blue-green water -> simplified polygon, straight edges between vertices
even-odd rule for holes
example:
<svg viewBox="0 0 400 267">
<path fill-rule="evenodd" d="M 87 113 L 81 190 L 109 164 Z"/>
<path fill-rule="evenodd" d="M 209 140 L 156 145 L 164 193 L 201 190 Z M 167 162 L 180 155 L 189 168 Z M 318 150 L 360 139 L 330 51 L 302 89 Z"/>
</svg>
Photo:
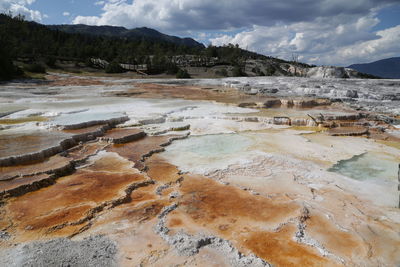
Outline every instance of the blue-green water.
<svg viewBox="0 0 400 267">
<path fill-rule="evenodd" d="M 251 153 L 250 148 L 253 144 L 252 139 L 238 134 L 219 134 L 217 135 L 210 135 L 190 137 L 187 139 L 176 142 L 166 148 L 166 150 L 163 154 L 171 163 L 177 166 L 182 170 L 195 172 L 199 171 L 210 170 L 214 168 L 224 168 L 232 164 L 236 163 L 244 157 L 242 155 Z"/>
<path fill-rule="evenodd" d="M 345 160 L 340 161 L 329 169 L 329 171 L 339 173 L 346 176 L 357 180 L 380 179 L 389 180 L 393 180 L 397 179 L 398 167 L 398 162 L 392 156 L 373 153 L 364 153 L 364 154 L 352 157 L 351 159 Z"/>
<path fill-rule="evenodd" d="M 251 139 L 237 134 L 220 134 L 216 135 L 208 135 L 195 137 L 191 137 L 182 141 L 174 143 L 171 147 L 166 150 L 174 151 L 178 151 L 182 153 L 190 153 L 195 154 L 200 157 L 219 157 L 223 155 L 235 154 L 246 151 L 246 150 L 252 143 Z"/>
</svg>

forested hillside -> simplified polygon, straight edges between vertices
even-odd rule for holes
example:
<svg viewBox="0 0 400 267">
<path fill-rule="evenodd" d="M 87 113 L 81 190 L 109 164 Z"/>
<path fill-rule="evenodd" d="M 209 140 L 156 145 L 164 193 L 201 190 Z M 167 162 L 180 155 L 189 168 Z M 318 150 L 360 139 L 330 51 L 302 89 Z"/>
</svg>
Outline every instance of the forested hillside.
<svg viewBox="0 0 400 267">
<path fill-rule="evenodd" d="M 204 48 L 203 44 L 198 42 L 191 38 L 181 38 L 174 36 L 167 35 L 159 32 L 156 30 L 146 27 L 136 28 L 129 30 L 123 27 L 111 26 L 92 26 L 80 24 L 76 25 L 48 25 L 47 27 L 54 30 L 58 30 L 69 33 L 75 33 L 91 35 L 104 36 L 119 38 L 125 38 L 131 40 L 141 40 L 143 39 L 153 41 L 164 41 L 173 43 L 178 45 L 182 45 L 190 47 L 195 47 Z"/>
<path fill-rule="evenodd" d="M 208 59 L 215 58 L 214 64 L 226 64 L 237 67 L 240 75 L 240 68 L 244 68 L 243 62 L 249 59 L 266 60 L 272 60 L 282 63 L 286 61 L 257 54 L 232 45 L 217 47 L 211 45 L 207 47 L 179 44 L 175 41 L 159 38 L 124 38 L 107 35 L 64 32 L 64 29 L 73 29 L 67 26 L 58 28 L 53 26 L 48 26 L 25 20 L 22 16 L 13 16 L 6 14 L 0 14 L 0 52 L 1 56 L 0 69 L 0 79 L 8 79 L 22 72 L 12 66 L 12 61 L 23 59 L 33 64 L 43 64 L 51 67 L 56 60 L 68 60 L 90 63 L 90 58 L 99 58 L 111 62 L 131 64 L 146 64 L 152 73 L 167 71 L 175 73 L 179 70 L 171 60 L 172 56 L 185 55 L 193 55 Z"/>
</svg>

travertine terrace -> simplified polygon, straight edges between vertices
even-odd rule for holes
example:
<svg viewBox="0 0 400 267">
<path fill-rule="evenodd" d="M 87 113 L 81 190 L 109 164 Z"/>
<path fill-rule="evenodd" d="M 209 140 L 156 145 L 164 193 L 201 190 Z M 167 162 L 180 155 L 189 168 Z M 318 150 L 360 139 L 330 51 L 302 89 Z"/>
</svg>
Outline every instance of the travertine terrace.
<svg viewBox="0 0 400 267">
<path fill-rule="evenodd" d="M 306 78 L 233 78 L 209 80 L 138 80 L 92 77 L 80 77 L 52 74 L 47 82 L 12 83 L 0 85 L 0 265 L 5 266 L 348 266 L 398 266 L 400 262 L 400 223 L 398 177 L 400 158 L 400 82 L 395 80 L 314 79 Z"/>
</svg>

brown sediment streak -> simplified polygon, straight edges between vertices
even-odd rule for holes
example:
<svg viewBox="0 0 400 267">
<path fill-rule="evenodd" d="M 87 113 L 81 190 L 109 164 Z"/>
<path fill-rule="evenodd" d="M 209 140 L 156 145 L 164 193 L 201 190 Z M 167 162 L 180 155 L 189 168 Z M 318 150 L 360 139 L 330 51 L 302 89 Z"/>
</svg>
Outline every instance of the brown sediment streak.
<svg viewBox="0 0 400 267">
<path fill-rule="evenodd" d="M 57 172 L 57 170 L 61 170 L 67 167 L 71 164 L 68 158 L 56 155 L 43 162 L 38 163 L 7 167 L 0 167 L 0 181 L 4 181 L 13 179 L 17 177 L 21 177 L 36 174 L 46 173 Z M 0 192 L 1 190 L 1 182 L 0 184 Z"/>
<path fill-rule="evenodd" d="M 49 86 L 80 86 L 101 85 L 105 85 L 107 84 L 99 80 L 92 78 L 86 78 L 69 76 L 66 78 L 62 77 L 58 75 L 48 75 L 47 74 L 46 79 L 50 81 L 46 84 Z"/>
<path fill-rule="evenodd" d="M 161 144 L 166 143 L 170 138 L 166 136 L 147 136 L 141 140 L 132 142 L 125 144 L 118 144 L 110 146 L 106 150 L 109 152 L 114 152 L 127 159 L 135 163 L 135 167 L 139 169 L 143 169 L 144 165 L 141 161 L 144 155 L 152 151 L 157 150 L 162 150 Z"/>
<path fill-rule="evenodd" d="M 135 200 L 133 198 L 132 202 L 111 209 L 105 214 L 100 217 L 92 223 L 92 228 L 98 228 L 102 226 L 108 227 L 108 225 L 113 223 L 122 221 L 127 220 L 133 225 L 136 223 L 142 223 L 150 220 L 156 217 L 165 206 L 168 205 L 168 202 L 164 200 L 153 200 L 149 199 Z M 142 190 L 140 189 L 145 189 L 148 187 L 143 187 L 134 191 L 139 193 L 137 194 L 141 194 Z"/>
<path fill-rule="evenodd" d="M 276 201 L 262 197 L 253 195 L 236 187 L 223 185 L 208 178 L 184 175 L 185 179 L 181 184 L 180 190 L 184 195 L 180 201 L 180 205 L 196 212 L 189 214 L 204 221 L 210 223 L 221 217 L 230 217 L 246 219 L 256 222 L 256 221 L 263 222 L 264 227 L 276 228 L 280 223 L 295 217 L 299 216 L 301 208 L 297 203 L 290 201 Z"/>
<path fill-rule="evenodd" d="M 142 130 L 138 128 L 133 128 L 135 129 L 113 129 L 107 132 L 101 139 L 102 140 L 112 143 L 117 144 L 121 144 L 139 140 L 144 137 L 145 137 L 146 134 Z"/>
<path fill-rule="evenodd" d="M 20 118 L 10 119 L 0 119 L 0 124 L 17 124 L 29 122 L 38 122 L 47 121 L 48 119 L 48 118 L 40 116 L 33 116 L 29 117 Z"/>
<path fill-rule="evenodd" d="M 47 134 L 44 133 L 31 135 L 0 135 L 0 159 L 3 161 L 4 158 L 15 156 L 19 154 L 23 154 L 34 153 L 40 150 L 59 145 L 60 142 L 69 137 L 65 134 L 57 132 L 51 132 Z M 2 163 L 0 166 L 8 166 Z"/>
<path fill-rule="evenodd" d="M 104 144 L 100 142 L 89 142 L 70 149 L 67 151 L 66 156 L 69 159 L 79 164 L 85 161 L 87 158 L 96 154 L 107 146 L 107 144 Z"/>
<path fill-rule="evenodd" d="M 8 208 L 10 212 L 15 214 L 15 219 L 23 224 L 24 223 L 32 224 L 34 222 L 42 227 L 49 227 L 54 225 L 53 220 L 48 219 L 62 214 L 57 209 L 65 210 L 67 206 L 83 205 L 85 202 L 89 203 L 88 207 L 96 203 L 100 203 L 113 198 L 117 195 L 119 191 L 123 189 L 133 182 L 144 178 L 139 174 L 113 174 L 98 172 L 92 172 L 80 171 L 73 175 L 62 178 L 56 184 L 51 187 L 27 194 L 11 202 Z M 55 212 L 55 215 L 46 215 L 53 212 Z M 63 216 L 63 221 L 68 219 Z M 38 204 L 32 206 L 33 202 Z M 50 199 L 52 201 L 45 201 Z"/>
<path fill-rule="evenodd" d="M 350 231 L 348 232 L 338 229 L 331 221 L 324 216 L 318 215 L 311 215 L 307 222 L 307 234 L 320 243 L 329 251 L 342 258 L 351 258 L 356 257 L 360 255 L 367 255 L 367 248 L 364 241 L 356 237 L 357 235 L 353 232 Z"/>
<path fill-rule="evenodd" d="M 154 155 L 179 136 L 144 136 L 142 131 L 137 129 L 115 129 L 105 133 L 103 140 L 79 145 L 63 153 L 32 164 L 1 168 L 1 174 L 0 191 L 13 192 L 0 207 L 0 235 L 5 228 L 11 235 L 13 243 L 62 236 L 71 237 L 89 230 L 88 234 L 105 233 L 116 238 L 134 239 L 144 226 L 152 229 L 157 222 L 156 218 L 165 207 L 175 206 L 164 216 L 166 226 L 172 235 L 180 231 L 194 236 L 202 233 L 229 241 L 231 245 L 245 255 L 253 254 L 276 266 L 339 266 L 341 260 L 348 265 L 376 263 L 396 262 L 399 243 L 394 234 L 399 224 L 382 222 L 380 218 L 366 215 L 365 210 L 353 211 L 365 208 L 355 196 L 344 197 L 332 189 L 330 193 L 324 189 L 298 194 L 297 190 L 308 190 L 307 185 L 289 190 L 283 187 L 290 184 L 292 178 L 285 178 L 286 183 L 272 184 L 275 180 L 265 186 L 272 186 L 261 196 L 231 185 L 225 185 L 206 177 L 180 173 L 177 167 L 170 164 L 159 155 Z M 141 97 L 168 94 L 178 97 L 232 101 L 252 100 L 251 96 L 241 97 L 230 93 L 217 97 L 214 91 L 192 87 L 187 91 L 178 86 L 144 85 Z M 99 153 L 88 165 L 82 166 L 73 174 L 55 179 L 57 172 L 61 176 L 67 174 L 61 170 L 72 164 L 87 163 L 87 158 L 103 149 L 110 153 Z M 64 131 L 82 137 L 97 131 L 103 132 L 109 125 L 102 125 L 81 129 Z M 331 131 L 347 131 L 357 123 L 349 119 Z M 306 219 L 302 218 L 306 205 L 311 210 Z M 201 256 L 208 255 L 210 247 L 202 247 Z M 311 197 L 324 196 L 319 202 L 321 209 Z M 163 243 L 168 253 L 172 253 L 168 243 Z M 299 107 L 309 102 L 296 102 Z M 296 236 L 302 230 L 303 239 Z M 137 250 L 128 256 L 136 257 Z M 146 234 L 142 239 L 148 241 Z M 145 172 L 140 172 L 132 166 Z"/>
<path fill-rule="evenodd" d="M 105 124 L 99 124 L 101 125 L 96 125 L 84 128 L 74 129 L 68 129 L 62 130 L 62 132 L 74 135 L 80 135 L 96 133 L 100 132 L 102 134 L 109 129 L 109 125 Z"/>
<path fill-rule="evenodd" d="M 185 138 L 187 136 L 173 136 L 147 136 L 142 139 L 138 141 L 131 142 L 126 144 L 115 144 L 105 149 L 109 152 L 114 152 L 127 159 L 135 163 L 135 168 L 142 170 L 146 169 L 143 161 L 147 158 L 156 153 L 164 151 L 164 147 L 170 144 L 175 139 Z"/>
<path fill-rule="evenodd" d="M 105 145 L 98 142 L 94 142 L 76 146 L 67 151 L 64 151 L 64 156 L 57 155 L 44 159 L 40 160 L 36 163 L 28 163 L 24 165 L 11 166 L 7 167 L 0 167 L 0 198 L 6 197 L 19 196 L 31 191 L 37 190 L 44 187 L 54 184 L 57 178 L 70 174 L 75 170 L 75 165 L 83 162 L 90 156 L 95 154 L 101 149 L 105 147 Z M 100 126 L 95 126 L 87 128 L 75 130 L 68 130 L 67 132 L 74 134 L 74 138 L 79 140 L 93 134 L 97 136 L 103 134 L 105 130 L 109 128 L 108 124 Z M 134 129 L 135 133 L 141 134 L 142 132 Z M 129 134 L 127 138 L 131 138 Z"/>
<path fill-rule="evenodd" d="M 329 112 L 329 107 L 332 102 L 328 99 L 323 99 L 302 97 L 297 99 L 292 99 L 288 98 L 284 99 L 276 98 L 269 96 L 255 95 L 248 95 L 233 88 L 221 87 L 205 88 L 200 86 L 180 85 L 168 86 L 168 85 L 145 83 L 147 84 L 136 84 L 132 91 L 119 92 L 115 93 L 119 96 L 128 96 L 132 93 L 137 98 L 180 98 L 192 100 L 210 100 L 223 103 L 234 104 L 247 107 L 275 107 L 290 108 L 292 107 L 301 109 L 304 108 L 310 108 L 322 106 Z M 317 123 L 309 119 L 299 118 L 290 118 L 289 122 L 279 121 L 272 118 L 270 123 L 284 124 L 301 126 L 308 125 L 315 125 L 319 124 L 328 128 L 334 128 L 331 135 L 344 135 L 353 136 L 368 135 L 370 128 L 359 127 L 373 119 L 368 112 L 364 112 L 360 113 L 353 110 L 347 109 L 350 114 L 336 115 L 331 115 L 327 114 L 322 116 L 316 116 Z M 341 110 L 346 109 L 345 107 L 340 107 Z M 388 124 L 383 124 L 386 129 Z M 137 94 L 139 88 L 141 94 Z M 384 138 L 389 138 L 386 134 Z M 343 127 L 348 129 L 339 129 Z"/>
<path fill-rule="evenodd" d="M 249 232 L 242 237 L 241 242 L 244 246 L 252 251 L 258 256 L 266 260 L 275 266 L 343 266 L 331 261 L 327 258 L 320 256 L 316 250 L 298 243 L 292 239 L 296 232 L 296 228 L 292 223 L 283 227 L 278 232 Z"/>
<path fill-rule="evenodd" d="M 134 89 L 121 92 L 114 93 L 114 95 L 124 97 L 129 96 L 133 96 L 136 98 L 179 98 L 191 100 L 210 100 L 223 103 L 238 104 L 245 102 L 261 102 L 265 99 L 269 99 L 271 97 L 256 96 L 252 96 L 241 93 L 236 89 L 232 88 L 221 87 L 209 89 L 198 86 L 180 85 L 169 86 L 165 85 L 148 83 L 146 84 L 136 84 Z M 138 95 L 138 88 L 140 92 Z"/>
<path fill-rule="evenodd" d="M 24 190 L 23 186 L 24 187 L 31 188 L 33 189 L 31 191 L 37 190 L 32 188 L 34 183 L 38 183 L 37 189 L 42 188 L 38 185 L 43 181 L 47 180 L 46 183 L 53 184 L 54 182 L 50 174 L 41 173 L 43 174 L 37 174 L 27 175 L 23 177 L 17 178 L 7 181 L 1 181 L 0 184 L 0 199 L 6 198 L 7 196 L 11 197 L 12 196 L 18 196 L 23 194 L 29 192 L 28 190 Z M 23 191 L 24 192 L 19 192 L 19 191 Z"/>
<path fill-rule="evenodd" d="M 146 160 L 145 162 L 147 169 L 147 174 L 150 178 L 159 182 L 166 183 L 174 182 L 180 178 L 179 171 L 177 167 L 167 162 L 161 157 L 157 155 L 153 155 L 153 156 Z"/>
<path fill-rule="evenodd" d="M 399 224 L 393 221 L 387 219 L 382 219 L 382 211 L 379 207 L 370 206 L 368 202 L 357 198 L 357 196 L 342 191 L 330 190 L 324 190 L 317 193 L 324 197 L 324 201 L 320 203 L 322 209 L 326 212 L 316 213 L 311 213 L 310 219 L 306 221 L 307 226 L 306 231 L 307 235 L 317 241 L 333 254 L 345 259 L 347 263 L 359 266 L 366 262 L 371 265 L 377 265 L 383 261 L 393 263 L 399 262 L 400 258 L 398 252 L 400 245 L 397 235 Z M 327 218 L 327 211 L 331 215 Z"/>
<path fill-rule="evenodd" d="M 70 150 L 63 156 L 56 155 L 44 162 L 25 166 L 19 169 L 24 175 L 0 185 L 8 195 L 18 197 L 7 201 L 5 207 L 8 215 L 20 233 L 27 232 L 26 236 L 35 236 L 34 232 L 51 234 L 62 233 L 67 234 L 70 228 L 74 235 L 90 227 L 91 221 L 97 213 L 109 208 L 113 208 L 119 205 L 134 202 L 148 201 L 158 198 L 155 194 L 155 189 L 151 192 L 135 192 L 138 188 L 151 185 L 155 182 L 132 168 L 132 164 L 127 160 L 112 154 L 103 155 L 90 165 L 79 170 L 74 174 L 57 179 L 54 170 L 58 163 L 68 163 L 75 162 L 80 163 L 106 146 L 102 143 L 97 142 L 81 145 Z M 164 137 L 148 137 L 142 140 L 123 145 L 110 146 L 122 148 L 122 150 L 115 149 L 129 159 L 133 159 L 143 167 L 145 158 L 155 152 L 163 150 L 163 146 L 167 145 L 176 137 L 166 136 Z M 11 167 L 7 167 L 7 172 L 16 171 Z M 28 173 L 40 173 L 44 174 L 31 175 Z M 83 227 L 77 229 L 78 224 Z M 46 174 L 47 170 L 52 175 Z M 53 185 L 47 188 L 42 187 Z M 138 130 L 133 130 L 138 134 Z"/>
<path fill-rule="evenodd" d="M 194 231 L 211 231 L 224 238 L 230 240 L 237 245 L 239 250 L 251 252 L 268 262 L 280 266 L 337 266 L 338 264 L 320 255 L 315 248 L 299 243 L 294 240 L 297 229 L 295 224 L 302 213 L 302 206 L 292 201 L 277 200 L 253 195 L 236 187 L 224 185 L 204 177 L 190 175 L 186 175 L 179 189 L 183 196 L 179 200 L 179 209 L 169 214 L 168 227 L 178 231 L 182 228 L 189 232 Z"/>
<path fill-rule="evenodd" d="M 118 124 L 128 121 L 130 119 L 126 116 L 122 116 L 122 117 L 113 118 L 104 120 L 96 120 L 83 122 L 75 124 L 61 125 L 56 125 L 60 128 L 64 130 L 78 130 L 84 128 L 89 128 L 93 126 L 100 125 L 107 125 L 105 126 L 107 129 L 115 127 Z"/>
<path fill-rule="evenodd" d="M 400 148 L 400 137 L 398 137 L 386 132 L 382 132 L 381 130 L 375 129 L 370 129 L 369 132 L 369 137 L 374 139 L 377 140 L 384 141 L 388 142 L 389 146 L 391 143 L 395 148 L 397 143 L 397 148 Z"/>
<path fill-rule="evenodd" d="M 56 131 L 38 135 L 6 136 L 1 136 L 0 141 L 0 152 L 5 156 L 0 158 L 0 167 L 12 166 L 26 164 L 31 164 L 44 161 L 48 158 L 57 154 L 63 152 L 76 146 L 81 142 L 89 141 L 103 135 L 105 131 L 111 127 L 110 125 L 101 125 L 103 126 L 91 127 L 72 131 L 68 133 L 64 132 L 58 132 Z M 4 154 L 2 151 L 12 151 L 12 154 Z"/>
<path fill-rule="evenodd" d="M 132 205 L 135 205 L 139 203 L 151 201 L 158 199 L 154 192 L 155 192 L 157 186 L 154 182 L 153 184 L 149 184 L 149 185 L 145 187 L 141 187 L 136 190 L 133 191 L 130 196 Z"/>
<path fill-rule="evenodd" d="M 0 199 L 3 200 L 12 197 L 16 197 L 21 196 L 27 193 L 39 190 L 46 187 L 53 185 L 59 176 L 54 175 L 40 174 L 38 175 L 34 175 L 26 177 L 16 179 L 6 183 L 6 184 L 2 185 L 0 195 Z M 73 167 L 69 172 L 73 172 Z"/>
<path fill-rule="evenodd" d="M 54 184 L 58 178 L 71 174 L 75 171 L 75 166 L 84 162 L 91 156 L 97 153 L 104 145 L 96 143 L 92 143 L 90 144 L 85 144 L 77 147 L 69 151 L 65 157 L 58 155 L 49 158 L 48 160 L 34 164 L 28 164 L 20 166 L 6 167 L 0 167 L 1 172 L 0 177 L 0 199 L 19 196 Z"/>
<path fill-rule="evenodd" d="M 296 242 L 297 225 L 303 213 L 303 207 L 287 198 L 279 197 L 268 198 L 257 196 L 233 186 L 224 185 L 205 177 L 185 174 L 184 179 L 176 189 L 180 191 L 181 195 L 178 199 L 178 209 L 170 213 L 167 220 L 167 227 L 174 233 L 181 230 L 195 235 L 200 231 L 210 232 L 233 243 L 242 253 L 253 253 L 259 257 L 276 266 L 342 266 L 341 257 L 350 261 L 358 253 L 365 256 L 367 246 L 358 238 L 356 233 L 345 232 L 316 213 L 306 220 L 306 234 L 317 241 L 325 249 L 334 256 L 325 257 L 315 248 L 308 244 Z M 146 161 L 149 172 L 158 166 L 168 171 L 168 175 L 161 178 L 170 181 L 170 177 L 179 176 L 176 167 L 167 163 L 160 157 L 156 155 Z M 161 176 L 156 172 L 152 174 L 155 179 Z"/>
<path fill-rule="evenodd" d="M 352 126 L 354 127 L 341 127 L 333 128 L 328 131 L 329 134 L 333 136 L 359 136 L 368 134 L 368 129 L 364 127 L 358 127 Z"/>
<path fill-rule="evenodd" d="M 378 266 L 380 262 L 387 262 L 392 263 L 393 266 L 397 265 L 400 261 L 399 249 L 400 247 L 400 242 L 397 237 L 399 227 L 398 223 L 394 228 L 395 229 L 389 230 L 385 224 L 382 229 L 382 222 L 378 220 L 372 220 L 374 221 L 367 224 L 362 224 L 358 225 L 357 230 L 368 242 L 369 248 L 367 255 L 359 255 L 359 261 L 361 262 L 368 258 L 371 262 L 375 262 L 375 265 Z"/>
<path fill-rule="evenodd" d="M 86 212 L 86 216 L 76 221 L 70 222 L 65 222 L 52 227 L 48 229 L 47 233 L 51 233 L 54 231 L 58 231 L 67 227 L 85 224 L 77 231 L 73 232 L 70 236 L 71 237 L 75 236 L 89 229 L 93 225 L 92 220 L 100 213 L 105 210 L 112 209 L 118 206 L 132 202 L 132 195 L 131 195 L 133 191 L 139 188 L 146 187 L 155 183 L 151 180 L 146 181 L 140 182 L 129 185 L 125 190 L 125 194 L 119 198 L 104 202 Z"/>
<path fill-rule="evenodd" d="M 331 101 L 327 99 L 321 99 L 307 98 L 303 97 L 299 99 L 281 99 L 269 96 L 259 95 L 250 95 L 233 88 L 219 86 L 219 87 L 208 88 L 192 85 L 176 85 L 172 86 L 157 84 L 145 83 L 147 84 L 136 84 L 134 89 L 129 90 L 122 92 L 115 92 L 114 95 L 118 96 L 127 97 L 132 96 L 136 98 L 178 98 L 190 100 L 208 100 L 231 104 L 236 104 L 242 107 L 283 107 L 308 108 L 320 106 L 327 106 L 331 105 Z"/>
<path fill-rule="evenodd" d="M 130 201 L 130 195 L 133 190 L 139 186 L 145 186 L 154 182 L 148 180 L 145 176 L 132 169 L 129 171 L 130 164 L 115 158 L 114 156 L 105 156 L 95 162 L 93 165 L 78 171 L 74 174 L 59 179 L 53 186 L 29 193 L 14 199 L 10 199 L 5 207 L 8 215 L 14 223 L 15 227 L 22 233 L 27 230 L 29 232 L 43 232 L 61 225 L 65 226 L 74 222 L 83 223 L 92 217 L 93 214 L 102 210 L 106 206 L 119 205 Z"/>
</svg>

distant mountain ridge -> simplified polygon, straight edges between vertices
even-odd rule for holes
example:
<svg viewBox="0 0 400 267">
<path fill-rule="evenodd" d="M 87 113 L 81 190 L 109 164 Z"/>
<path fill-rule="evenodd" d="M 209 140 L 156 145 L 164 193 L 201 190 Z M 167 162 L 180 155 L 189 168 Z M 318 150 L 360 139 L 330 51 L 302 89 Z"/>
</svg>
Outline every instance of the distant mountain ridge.
<svg viewBox="0 0 400 267">
<path fill-rule="evenodd" d="M 394 58 L 390 58 L 379 60 L 374 62 L 362 64 L 353 64 L 347 67 L 357 70 L 357 71 L 377 76 L 384 78 L 400 79 L 400 57 L 392 57 Z"/>
<path fill-rule="evenodd" d="M 231 44 L 220 46 L 205 46 L 190 38 L 181 38 L 167 35 L 149 28 L 140 28 L 129 30 L 123 27 L 107 26 L 67 25 L 45 25 L 30 21 L 26 21 L 23 17 L 4 14 L 0 14 L 0 36 L 5 36 L 0 47 L 0 79 L 6 80 L 18 75 L 18 70 L 32 66 L 37 66 L 41 69 L 48 68 L 64 68 L 73 72 L 82 70 L 87 71 L 105 69 L 110 65 L 113 71 L 137 71 L 144 72 L 149 75 L 164 73 L 168 75 L 172 75 L 183 69 L 192 71 L 192 74 L 206 77 L 271 76 L 292 76 L 318 78 L 376 78 L 369 75 L 363 74 L 353 70 L 340 67 L 318 67 L 295 61 L 289 61 L 260 54 L 243 49 L 236 45 Z M 107 64 L 99 64 L 95 62 L 107 62 Z"/>
<path fill-rule="evenodd" d="M 191 38 L 182 38 L 161 33 L 159 31 L 149 28 L 145 27 L 130 29 L 130 30 L 123 27 L 113 26 L 94 26 L 79 24 L 74 25 L 47 25 L 48 28 L 61 31 L 68 33 L 75 33 L 92 35 L 113 37 L 120 38 L 126 38 L 130 40 L 141 40 L 139 39 L 156 40 L 164 41 L 180 45 L 191 47 L 196 47 L 203 48 L 205 47 L 202 43 L 198 42 Z"/>
</svg>

